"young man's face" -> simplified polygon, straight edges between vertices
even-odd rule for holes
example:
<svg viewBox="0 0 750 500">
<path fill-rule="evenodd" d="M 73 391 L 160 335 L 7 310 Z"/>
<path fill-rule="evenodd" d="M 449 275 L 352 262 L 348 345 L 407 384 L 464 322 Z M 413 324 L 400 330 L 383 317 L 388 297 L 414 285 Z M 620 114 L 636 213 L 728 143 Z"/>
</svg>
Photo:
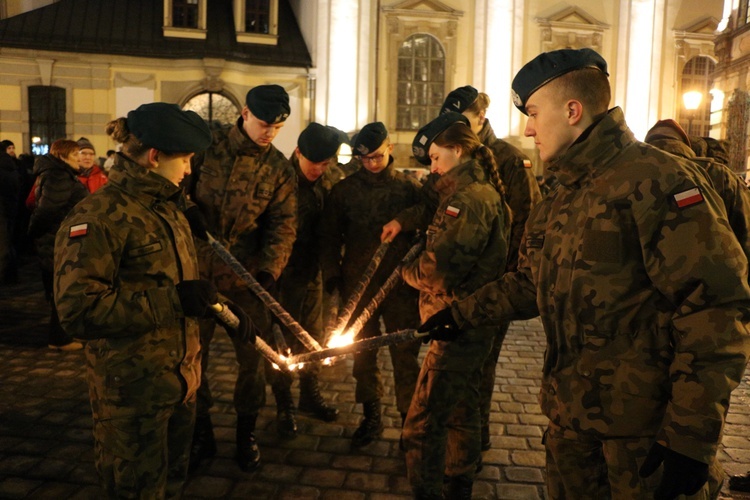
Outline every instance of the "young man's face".
<svg viewBox="0 0 750 500">
<path fill-rule="evenodd" d="M 12 157 L 14 158 L 16 157 L 15 146 L 13 145 L 9 145 L 6 149 L 6 153 Z"/>
<path fill-rule="evenodd" d="M 286 122 L 270 124 L 254 116 L 247 106 L 242 109 L 243 127 L 244 131 L 253 142 L 262 147 L 269 146 Z"/>
<path fill-rule="evenodd" d="M 392 143 L 387 139 L 377 150 L 367 155 L 359 156 L 364 168 L 373 173 L 378 173 L 384 170 L 388 166 L 390 159 L 390 154 L 393 148 Z"/>
<path fill-rule="evenodd" d="M 328 168 L 333 162 L 333 158 L 330 158 L 320 162 L 313 162 L 305 157 L 297 147 L 295 152 L 300 168 L 303 174 L 308 181 L 313 182 L 322 176 Z"/>
<path fill-rule="evenodd" d="M 575 130 L 569 123 L 569 113 L 566 100 L 559 97 L 554 90 L 554 86 L 548 84 L 533 93 L 527 101 L 526 106 L 528 117 L 524 133 L 528 137 L 533 137 L 542 161 L 549 162 L 560 157 L 576 139 Z"/>
</svg>

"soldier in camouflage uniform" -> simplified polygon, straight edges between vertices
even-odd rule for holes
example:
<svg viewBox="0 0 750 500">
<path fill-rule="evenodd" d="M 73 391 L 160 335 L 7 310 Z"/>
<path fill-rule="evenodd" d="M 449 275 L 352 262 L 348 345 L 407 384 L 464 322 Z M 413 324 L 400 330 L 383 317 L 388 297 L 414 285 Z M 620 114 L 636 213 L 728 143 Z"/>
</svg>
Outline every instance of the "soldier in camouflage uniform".
<svg viewBox="0 0 750 500">
<path fill-rule="evenodd" d="M 376 122 L 366 125 L 358 134 L 353 146 L 354 155 L 360 156 L 363 167 L 334 186 L 324 209 L 321 237 L 322 241 L 321 262 L 326 292 L 331 293 L 337 288 L 345 302 L 349 297 L 380 244 L 379 238 L 380 228 L 402 210 L 418 202 L 420 186 L 416 181 L 395 170 L 391 153 L 393 147 L 383 124 Z M 366 446 L 379 436 L 383 430 L 380 401 L 383 395 L 383 388 L 377 363 L 377 350 L 354 353 L 353 375 L 357 381 L 355 396 L 357 402 L 363 405 L 364 417 L 351 439 L 354 447 Z M 419 323 L 417 295 L 410 287 L 400 284 L 392 290 L 356 337 L 362 339 L 380 335 L 380 321 L 382 317 L 387 331 L 416 327 Z M 415 341 L 389 346 L 394 369 L 397 409 L 404 416 L 407 412 L 419 370 L 418 356 L 420 341 Z M 410 237 L 404 233 L 393 241 L 352 316 L 353 322 L 410 248 Z"/>
<path fill-rule="evenodd" d="M 276 282 L 289 258 L 296 235 L 297 219 L 297 179 L 289 160 L 271 144 L 290 112 L 288 93 L 279 85 L 263 85 L 251 89 L 246 96 L 246 103 L 236 124 L 214 132 L 213 142 L 203 157 L 196 162 L 199 166 L 193 174 L 189 190 L 191 198 L 197 205 L 199 212 L 191 212 L 198 227 L 201 214 L 209 232 L 236 257 L 245 268 L 271 293 L 275 292 Z M 255 437 L 255 425 L 259 410 L 265 405 L 265 368 L 264 358 L 252 345 L 233 342 L 239 368 L 233 402 L 237 413 L 237 462 L 243 470 L 256 469 L 260 463 L 260 454 Z M 221 292 L 249 312 L 259 330 L 267 335 L 271 332 L 271 314 L 264 304 L 220 258 L 204 240 L 197 242 L 202 277 L 213 281 Z M 204 377 L 198 394 L 196 430 L 191 460 L 191 469 L 217 452 L 209 412 L 212 402 L 209 385 L 205 376 L 214 324 L 209 321 L 201 324 Z M 293 404 L 290 393 L 283 390 L 283 386 L 273 386 L 278 411 L 277 428 L 280 434 L 292 437 L 296 432 Z"/>
<path fill-rule="evenodd" d="M 418 131 L 413 144 L 414 157 L 423 164 L 431 164 L 432 171 L 441 177 L 434 185 L 440 197 L 438 208 L 428 229 L 426 247 L 416 260 L 405 267 L 402 274 L 407 283 L 420 291 L 420 313 L 423 319 L 449 307 L 454 300 L 467 296 L 479 287 L 501 276 L 507 251 L 510 215 L 502 195 L 503 189 L 493 154 L 472 131 L 465 116 L 448 111 Z M 470 499 L 476 467 L 480 457 L 479 389 L 482 366 L 493 341 L 495 328 L 491 327 L 469 328 L 452 337 L 433 336 L 422 366 L 403 432 L 408 477 L 416 499 L 443 499 L 444 474 L 447 482 L 446 498 L 454 500 Z"/>
<path fill-rule="evenodd" d="M 210 314 L 208 306 L 218 302 L 215 286 L 198 279 L 197 255 L 188 223 L 181 212 L 186 202 L 177 184 L 190 169 L 190 157 L 210 144 L 211 136 L 207 125 L 198 115 L 168 103 L 147 104 L 108 124 L 107 130 L 123 147 L 110 174 L 109 183 L 77 205 L 61 225 L 55 242 L 55 298 L 62 324 L 70 335 L 86 340 L 87 377 L 93 414 L 96 466 L 107 498 L 179 498 L 187 475 L 190 442 L 195 414 L 195 396 L 201 373 L 197 317 Z M 247 316 L 234 306 L 230 306 L 244 324 L 239 336 L 245 341 L 254 341 Z"/>
<path fill-rule="evenodd" d="M 544 438 L 547 454 L 547 485 L 550 498 L 671 498 L 682 495 L 716 496 L 707 485 L 708 474 L 715 474 L 715 462 L 731 391 L 740 382 L 750 350 L 748 331 L 750 292 L 747 282 L 748 260 L 728 225 L 723 203 L 700 167 L 637 141 L 627 126 L 621 108 L 608 109 L 610 90 L 605 61 L 592 49 L 564 50 L 541 54 L 521 69 L 512 83 L 515 105 L 529 117 L 524 134 L 534 138 L 543 161 L 548 161 L 560 184 L 531 212 L 520 251 L 518 272 L 507 274 L 427 321 L 422 327 L 444 333 L 457 329 L 540 315 L 548 339 L 539 401 L 550 422 Z"/>
<path fill-rule="evenodd" d="M 323 290 L 319 259 L 320 235 L 320 225 L 325 201 L 332 187 L 331 178 L 326 175 L 330 167 L 336 164 L 338 150 L 341 144 L 341 138 L 335 129 L 313 122 L 299 135 L 298 145 L 290 159 L 297 175 L 298 185 L 298 222 L 297 237 L 288 263 L 279 279 L 279 302 L 318 343 L 323 343 L 323 312 L 322 308 Z M 299 410 L 311 413 L 322 420 L 331 422 L 337 418 L 338 410 L 324 402 L 318 384 L 319 362 L 305 363 L 299 373 L 300 387 Z M 306 350 L 291 332 L 285 331 L 286 344 L 297 354 Z M 291 386 L 292 378 L 290 373 L 278 373 L 279 383 L 287 383 L 287 391 Z"/>
</svg>

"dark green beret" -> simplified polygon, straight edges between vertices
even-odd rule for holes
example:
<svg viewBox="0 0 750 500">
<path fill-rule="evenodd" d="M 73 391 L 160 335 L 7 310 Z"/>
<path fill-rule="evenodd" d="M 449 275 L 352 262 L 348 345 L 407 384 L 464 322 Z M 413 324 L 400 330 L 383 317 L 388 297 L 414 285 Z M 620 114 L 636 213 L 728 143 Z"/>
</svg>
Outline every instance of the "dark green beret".
<svg viewBox="0 0 750 500">
<path fill-rule="evenodd" d="M 412 152 L 416 160 L 420 163 L 426 165 L 430 165 L 429 150 L 431 145 L 436 138 L 451 125 L 457 122 L 461 122 L 469 126 L 469 121 L 467 117 L 460 113 L 450 111 L 441 114 L 436 118 L 421 128 L 417 133 L 412 144 Z"/>
<path fill-rule="evenodd" d="M 477 99 L 478 93 L 476 88 L 467 85 L 467 86 L 460 87 L 450 92 L 443 103 L 441 110 L 441 113 L 445 113 L 450 111 L 462 113 Z"/>
<path fill-rule="evenodd" d="M 525 105 L 529 97 L 540 88 L 551 81 L 569 72 L 585 68 L 597 68 L 607 75 L 607 63 L 597 52 L 588 48 L 581 49 L 565 49 L 542 53 L 522 67 L 513 80 L 512 85 L 512 96 L 514 105 L 526 115 Z"/>
<path fill-rule="evenodd" d="M 335 131 L 339 137 L 339 139 L 342 144 L 346 144 L 351 145 L 351 142 L 349 137 L 347 133 L 335 127 L 328 125 L 327 126 L 327 127 Z"/>
<path fill-rule="evenodd" d="M 209 128 L 205 121 L 196 113 L 192 111 L 185 111 L 175 104 L 159 102 L 142 105 L 127 114 L 127 126 L 131 133 L 145 146 L 169 153 L 177 153 L 200 152 L 208 148 L 212 141 L 212 136 Z"/>
<path fill-rule="evenodd" d="M 285 121 L 288 117 L 290 113 L 289 97 L 284 88 L 278 85 L 273 84 L 269 85 L 263 85 L 252 88 L 246 95 L 246 105 L 255 117 L 270 124 L 273 124 Z"/>
<path fill-rule="evenodd" d="M 388 136 L 387 130 L 385 126 L 382 122 L 373 122 L 362 128 L 355 138 L 352 147 L 352 155 L 367 155 L 381 147 L 381 146 Z"/>
<path fill-rule="evenodd" d="M 297 144 L 301 154 L 311 162 L 321 162 L 335 156 L 341 144 L 340 136 L 335 128 L 324 126 L 316 122 L 312 122 L 300 133 Z"/>
</svg>

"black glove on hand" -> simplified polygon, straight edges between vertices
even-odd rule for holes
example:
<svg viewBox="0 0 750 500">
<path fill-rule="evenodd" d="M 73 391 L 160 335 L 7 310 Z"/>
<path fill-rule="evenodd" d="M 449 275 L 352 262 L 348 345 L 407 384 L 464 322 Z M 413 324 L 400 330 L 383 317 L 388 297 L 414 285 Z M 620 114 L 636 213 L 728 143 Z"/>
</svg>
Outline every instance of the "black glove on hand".
<svg viewBox="0 0 750 500">
<path fill-rule="evenodd" d="M 207 240 L 207 222 L 204 216 L 196 204 L 185 210 L 183 213 L 187 220 L 194 236 L 203 240 Z"/>
<path fill-rule="evenodd" d="M 255 327 L 250 317 L 245 312 L 243 309 L 233 302 L 228 301 L 223 304 L 239 319 L 239 324 L 235 327 L 222 323 L 230 337 L 238 340 L 243 343 L 255 344 L 256 338 Z"/>
<path fill-rule="evenodd" d="M 207 280 L 186 280 L 177 284 L 176 287 L 182 308 L 185 316 L 203 318 L 212 316 L 211 305 L 218 303 L 218 295 L 217 290 L 213 283 Z"/>
<path fill-rule="evenodd" d="M 654 443 L 639 471 L 639 475 L 644 478 L 652 475 L 658 468 L 661 463 L 664 465 L 662 479 L 654 495 L 655 500 L 671 500 L 682 494 L 690 496 L 698 492 L 708 479 L 708 464 L 695 460 L 663 446 L 658 443 Z"/>
<path fill-rule="evenodd" d="M 270 294 L 273 295 L 276 290 L 276 281 L 272 274 L 265 271 L 261 271 L 257 273 L 256 279 L 261 286 Z"/>
<path fill-rule="evenodd" d="M 453 341 L 460 335 L 461 331 L 454 319 L 452 314 L 451 307 L 440 311 L 429 318 L 416 330 L 421 333 L 425 332 L 429 332 L 429 336 L 422 341 L 426 343 L 428 339 L 447 341 Z"/>
<path fill-rule="evenodd" d="M 343 282 L 341 277 L 333 277 L 326 280 L 324 286 L 325 291 L 330 295 L 334 293 L 334 291 L 339 291 L 341 294 L 342 284 Z"/>
</svg>

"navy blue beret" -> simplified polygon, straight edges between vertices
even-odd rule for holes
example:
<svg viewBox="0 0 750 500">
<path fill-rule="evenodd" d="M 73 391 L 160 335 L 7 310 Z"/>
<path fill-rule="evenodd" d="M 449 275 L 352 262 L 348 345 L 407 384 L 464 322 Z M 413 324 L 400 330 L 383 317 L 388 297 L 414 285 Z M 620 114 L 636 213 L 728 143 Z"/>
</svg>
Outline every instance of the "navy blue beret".
<svg viewBox="0 0 750 500">
<path fill-rule="evenodd" d="M 142 105 L 127 114 L 127 125 L 130 132 L 145 146 L 169 153 L 177 153 L 200 152 L 208 148 L 212 141 L 212 136 L 209 128 L 205 121 L 196 113 L 192 111 L 185 111 L 175 104 L 156 102 Z"/>
<path fill-rule="evenodd" d="M 336 155 L 341 143 L 341 139 L 339 134 L 335 128 L 324 126 L 316 122 L 312 122 L 299 134 L 297 145 L 302 155 L 310 161 L 315 163 L 324 161 Z"/>
<path fill-rule="evenodd" d="M 467 86 L 460 87 L 450 92 L 443 103 L 441 110 L 441 113 L 445 113 L 450 111 L 462 113 L 477 99 L 478 93 L 476 88 L 467 85 Z"/>
<path fill-rule="evenodd" d="M 451 125 L 457 122 L 461 122 L 469 126 L 469 121 L 467 117 L 460 113 L 450 111 L 442 114 L 421 128 L 417 133 L 412 144 L 412 152 L 416 160 L 420 163 L 426 165 L 430 165 L 429 149 L 433 141 L 444 131 Z"/>
<path fill-rule="evenodd" d="M 581 49 L 565 49 L 542 53 L 522 67 L 513 80 L 512 85 L 512 96 L 514 105 L 522 112 L 526 114 L 525 106 L 528 99 L 534 92 L 549 82 L 571 71 L 587 68 L 597 68 L 607 75 L 607 63 L 597 52 L 588 48 Z"/>
<path fill-rule="evenodd" d="M 387 130 L 385 126 L 382 122 L 375 122 L 365 125 L 355 137 L 352 146 L 352 155 L 367 155 L 381 147 L 381 146 L 388 136 Z"/>
<path fill-rule="evenodd" d="M 290 113 L 289 97 L 284 88 L 278 85 L 272 84 L 270 85 L 261 85 L 253 88 L 246 94 L 246 105 L 255 117 L 270 124 L 280 123 L 286 120 Z"/>
</svg>

